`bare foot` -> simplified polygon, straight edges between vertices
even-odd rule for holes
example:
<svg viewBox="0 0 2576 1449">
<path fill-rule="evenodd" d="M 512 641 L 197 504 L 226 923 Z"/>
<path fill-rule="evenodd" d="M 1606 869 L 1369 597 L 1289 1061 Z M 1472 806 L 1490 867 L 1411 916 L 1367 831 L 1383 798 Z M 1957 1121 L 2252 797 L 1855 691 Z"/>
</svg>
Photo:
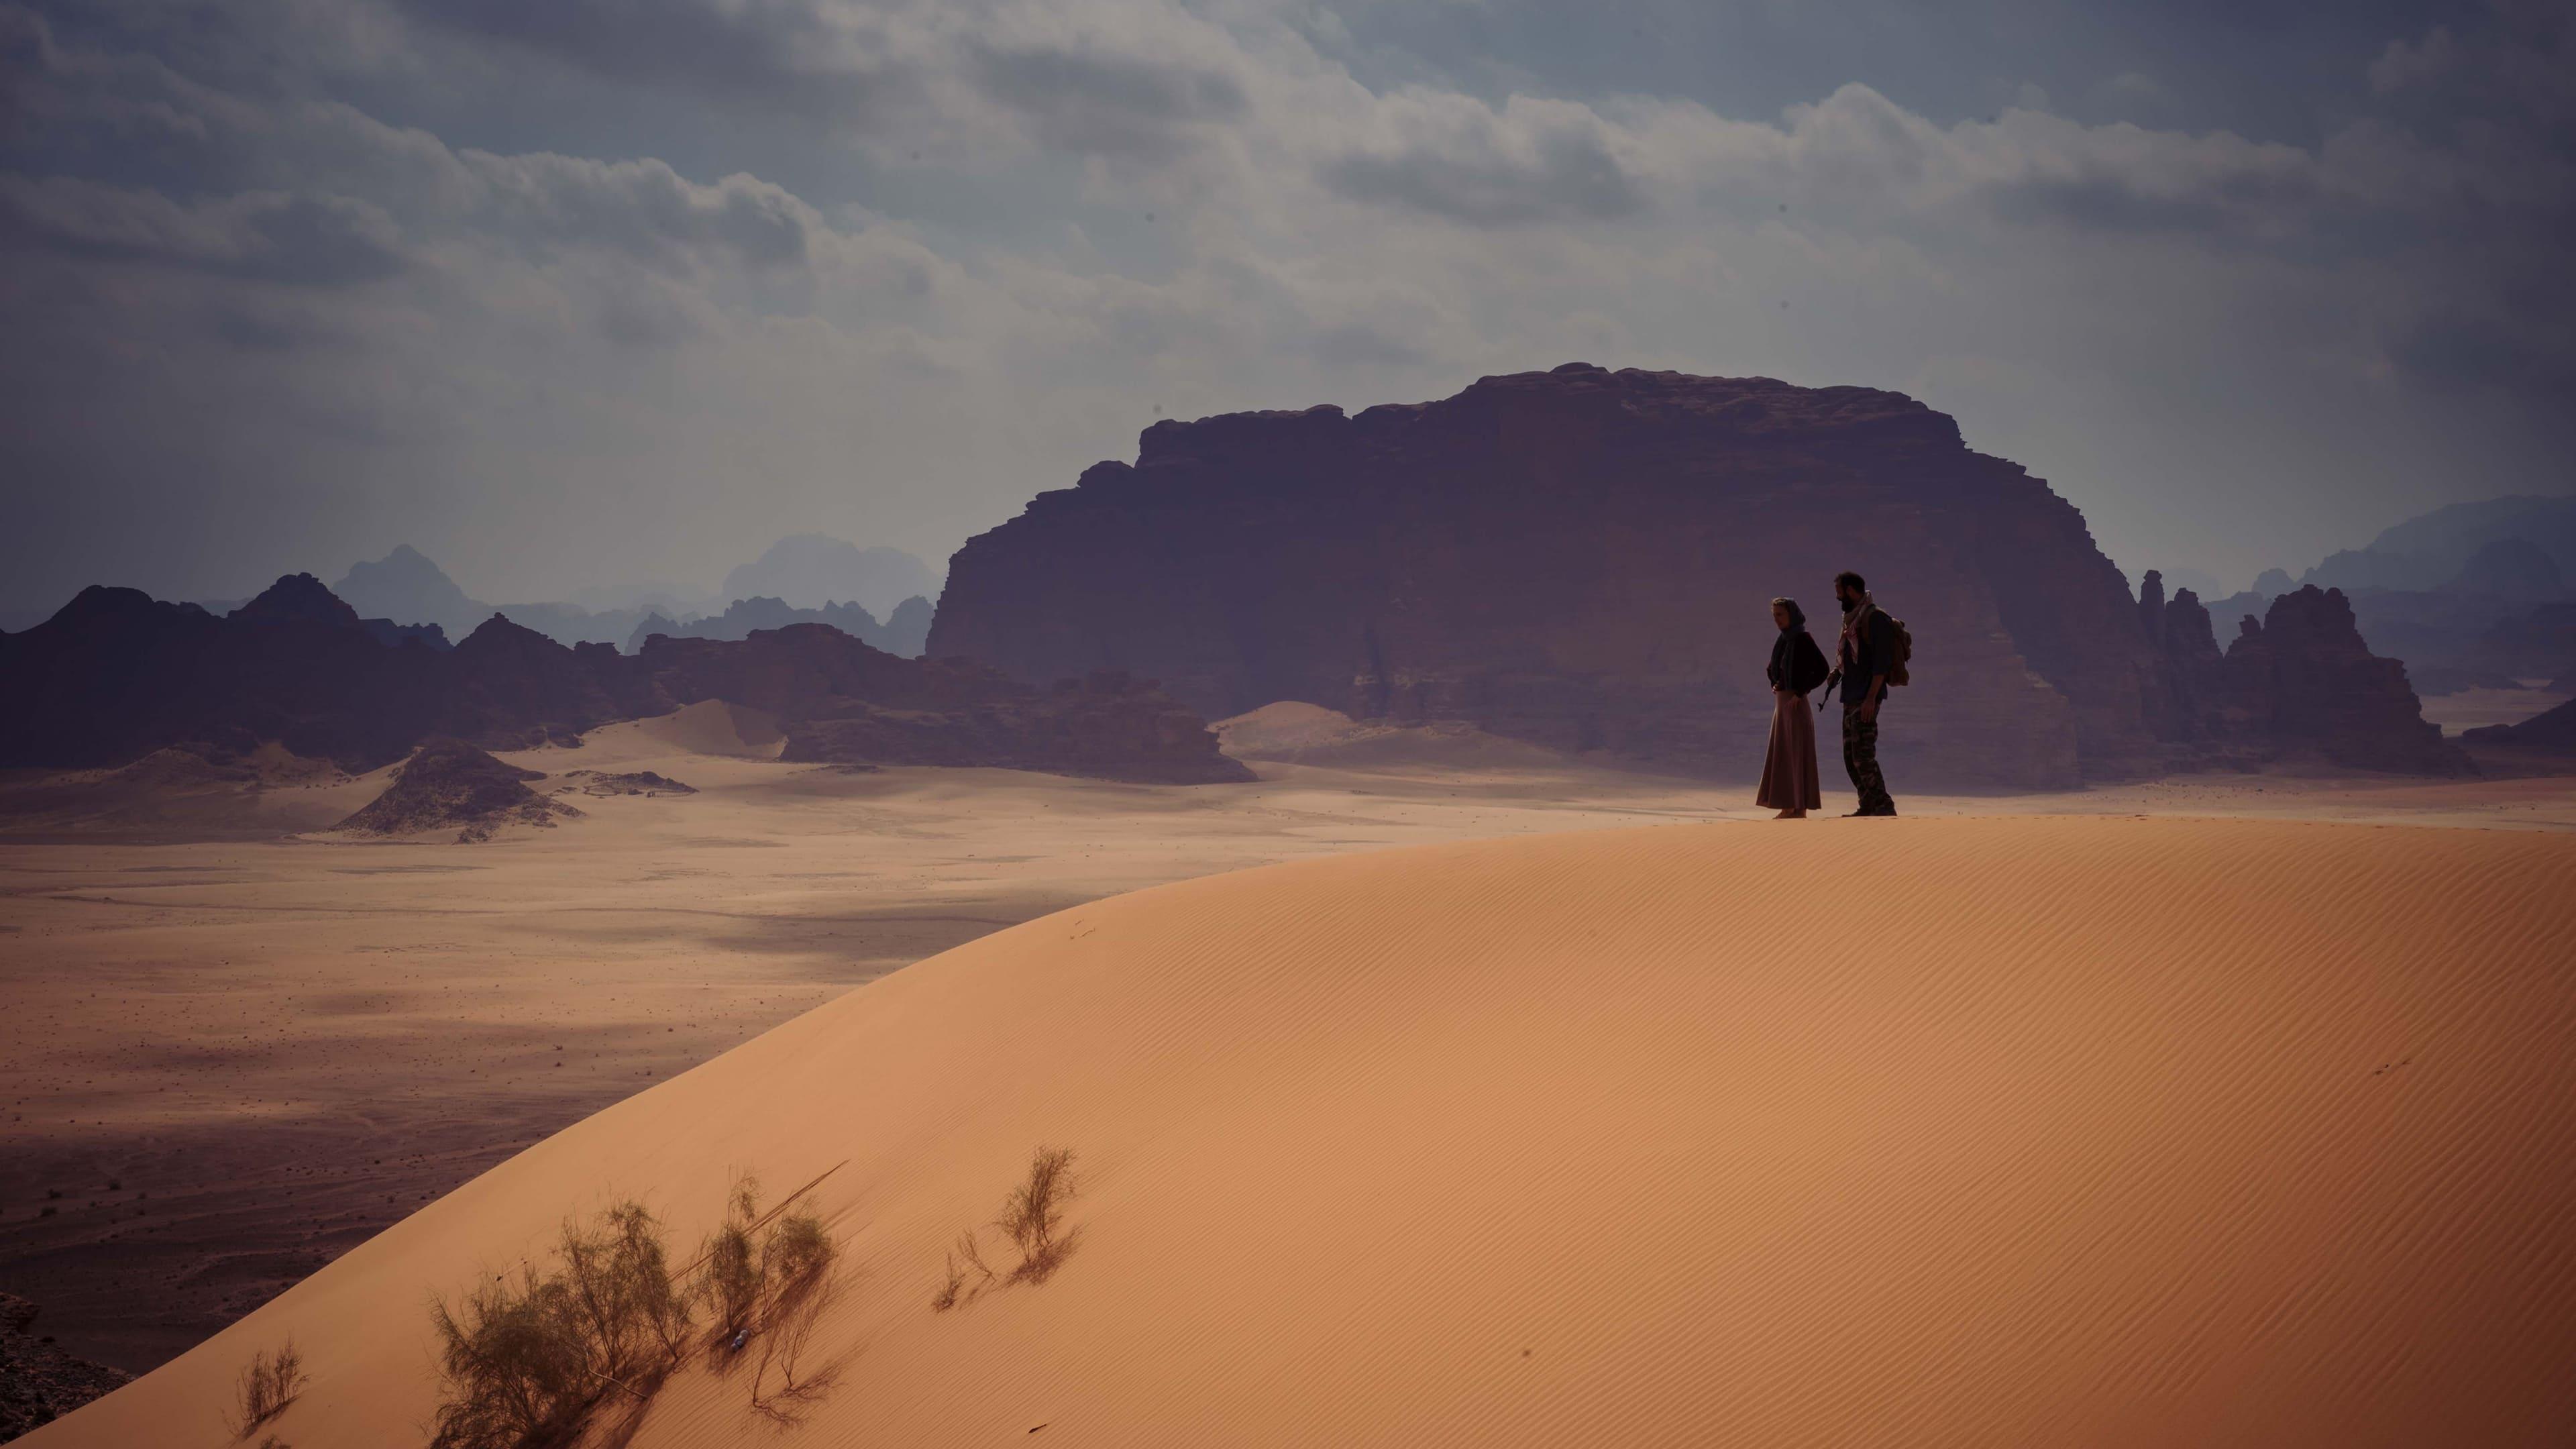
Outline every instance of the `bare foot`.
<svg viewBox="0 0 2576 1449">
<path fill-rule="evenodd" d="M 1806 814 L 1805 809 L 1783 809 L 1775 815 L 1774 819 L 1797 819 L 1804 818 Z"/>
</svg>

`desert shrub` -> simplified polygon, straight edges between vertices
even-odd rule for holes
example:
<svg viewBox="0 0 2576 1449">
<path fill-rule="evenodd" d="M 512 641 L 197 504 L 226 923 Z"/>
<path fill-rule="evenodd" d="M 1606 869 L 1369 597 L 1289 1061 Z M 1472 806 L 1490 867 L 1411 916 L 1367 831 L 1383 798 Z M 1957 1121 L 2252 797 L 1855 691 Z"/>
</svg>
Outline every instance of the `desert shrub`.
<svg viewBox="0 0 2576 1449">
<path fill-rule="evenodd" d="M 835 1375 L 829 1367 L 805 1374 L 807 1350 L 817 1326 L 839 1297 L 844 1282 L 833 1272 L 840 1252 L 818 1215 L 802 1213 L 782 1216 L 770 1226 L 762 1246 L 762 1300 L 759 1319 L 761 1347 L 751 1386 L 752 1406 L 774 1418 L 788 1419 L 790 1407 L 810 1400 L 828 1388 Z M 780 1370 L 781 1385 L 773 1395 L 763 1391 L 773 1363 Z"/>
<path fill-rule="evenodd" d="M 943 1286 L 932 1302 L 935 1311 L 946 1311 L 962 1301 L 971 1301 L 993 1283 L 997 1276 L 984 1260 L 977 1231 L 970 1229 L 962 1233 L 947 1255 Z"/>
<path fill-rule="evenodd" d="M 436 1414 L 432 1449 L 508 1449 L 560 1439 L 579 1423 L 607 1385 L 590 1371 L 570 1288 L 560 1275 L 542 1276 L 529 1267 L 515 1280 L 501 1278 L 472 1290 L 454 1309 L 442 1301 L 434 1307 L 434 1325 L 439 1338 L 444 1390 Z"/>
<path fill-rule="evenodd" d="M 1070 1149 L 1041 1147 L 1034 1152 L 1026 1180 L 1012 1191 L 995 1226 L 1008 1236 L 1021 1254 L 1021 1262 L 1010 1275 L 1013 1282 L 1043 1282 L 1070 1249 L 1072 1239 L 1063 1232 L 1063 1215 L 1076 1190 Z"/>
<path fill-rule="evenodd" d="M 695 1296 L 708 1306 L 716 1335 L 725 1338 L 750 1327 L 759 1307 L 763 1275 L 758 1246 L 753 1236 L 759 1220 L 759 1185 L 757 1179 L 746 1174 L 736 1179 L 729 1193 L 726 1217 L 705 1241 L 699 1260 L 699 1276 L 694 1287 Z"/>
<path fill-rule="evenodd" d="M 808 1212 L 781 1216 L 771 1225 L 761 1251 L 763 1288 L 772 1304 L 791 1300 L 810 1290 L 828 1271 L 838 1253 L 820 1218 Z"/>
<path fill-rule="evenodd" d="M 247 1438 L 252 1431 L 278 1415 L 298 1396 L 306 1378 L 298 1352 L 290 1338 L 275 1351 L 257 1351 L 236 1379 L 236 1401 L 231 1424 L 235 1438 Z"/>
<path fill-rule="evenodd" d="M 620 1389 L 642 1400 L 685 1357 L 692 1318 L 691 1305 L 673 1284 L 659 1221 L 640 1205 L 629 1201 L 606 1210 L 588 1225 L 569 1220 L 563 1227 L 551 1271 L 524 1268 L 517 1278 L 495 1277 L 452 1307 L 441 1301 L 434 1309 L 444 1383 L 433 1445 L 438 1449 L 493 1449 L 551 1442 L 568 1436 L 604 1394 Z"/>
<path fill-rule="evenodd" d="M 566 1222 L 558 1248 L 580 1330 L 598 1372 L 620 1381 L 638 1373 L 675 1366 L 684 1355 L 692 1313 L 686 1297 L 674 1288 L 658 1221 L 639 1204 L 628 1202 L 606 1210 L 590 1228 Z"/>
</svg>

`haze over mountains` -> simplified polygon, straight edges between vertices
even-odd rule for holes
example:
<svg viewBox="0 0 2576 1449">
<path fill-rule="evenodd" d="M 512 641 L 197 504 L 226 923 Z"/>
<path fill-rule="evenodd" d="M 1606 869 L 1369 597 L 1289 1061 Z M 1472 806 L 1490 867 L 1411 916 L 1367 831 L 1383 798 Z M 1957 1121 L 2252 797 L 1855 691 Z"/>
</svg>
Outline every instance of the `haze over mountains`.
<svg viewBox="0 0 2576 1449">
<path fill-rule="evenodd" d="M 2300 585 L 2340 589 L 2349 599 L 2361 632 L 2376 652 L 2405 662 L 2416 691 L 2427 696 L 2537 682 L 2561 693 L 2576 692 L 2576 496 L 2518 496 L 2449 506 L 2390 527 L 2363 548 L 2336 552 L 2295 580 L 2283 569 L 2267 570 L 2251 590 L 2207 602 L 2222 627 L 2245 615 L 2259 615 L 2279 596 Z"/>
<path fill-rule="evenodd" d="M 802 622 L 827 623 L 875 647 L 909 658 L 921 653 L 939 577 L 926 563 L 898 549 L 855 545 L 812 533 L 785 537 L 754 561 L 732 568 L 719 595 L 661 586 L 582 590 L 590 605 L 575 601 L 492 604 L 473 599 L 431 559 L 404 543 L 380 559 L 355 563 L 330 589 L 363 617 L 438 628 L 442 645 L 461 641 L 495 613 L 566 645 L 603 642 L 633 654 L 651 634 L 740 640 L 752 630 Z M 199 600 L 211 613 L 227 613 L 241 600 Z"/>
</svg>

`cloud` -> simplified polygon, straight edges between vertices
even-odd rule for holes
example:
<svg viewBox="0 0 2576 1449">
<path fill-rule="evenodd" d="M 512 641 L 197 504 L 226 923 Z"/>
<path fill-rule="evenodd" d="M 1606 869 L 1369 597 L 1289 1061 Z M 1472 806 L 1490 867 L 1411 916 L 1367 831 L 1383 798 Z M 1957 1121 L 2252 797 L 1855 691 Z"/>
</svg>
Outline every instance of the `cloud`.
<svg viewBox="0 0 2576 1449">
<path fill-rule="evenodd" d="M 1152 162 L 1172 159 L 1189 127 L 1239 121 L 1250 108 L 1242 85 L 1222 70 L 1079 48 L 973 42 L 965 48 L 975 83 L 986 95 L 1024 116 L 1050 143 L 1077 151 Z"/>
<path fill-rule="evenodd" d="M 1498 110 L 1466 96 L 1409 92 L 1380 104 L 1376 118 L 1383 138 L 1321 158 L 1317 172 L 1329 188 L 1354 200 L 1403 207 L 1479 226 L 1548 221 L 1612 221 L 1644 210 L 1647 196 L 1618 153 L 1621 135 L 1586 105 L 1514 97 Z"/>
<path fill-rule="evenodd" d="M 2258 135 L 2193 120 L 2192 68 L 2169 54 L 2101 56 L 2080 74 L 1997 63 L 2065 95 L 2144 93 L 2123 76 L 2161 77 L 2155 128 L 1993 103 L 1947 113 L 1847 75 L 1760 112 L 1658 84 L 1673 45 L 1608 37 L 1551 71 L 1544 9 L 1501 0 L 1444 8 L 1442 24 L 1526 27 L 1530 47 L 1512 66 L 1387 48 L 1426 12 L 1354 5 L 1347 20 L 1265 0 L 575 0 L 535 8 L 393 0 L 243 0 L 181 27 L 147 0 L 0 13 L 0 381 L 21 404 L 0 463 L 47 502 L 47 539 L 12 544 L 0 567 L 37 594 L 117 576 L 213 592 L 418 541 L 486 596 L 542 597 L 580 582 L 717 572 L 784 533 L 818 528 L 936 555 L 1107 455 L 1155 415 L 1439 396 L 1482 373 L 1585 360 L 1905 387 L 1959 410 L 1970 440 L 2049 475 L 2120 554 L 2246 575 L 2460 491 L 2563 486 L 2575 303 L 2561 258 L 2570 204 L 2566 29 L 2534 6 L 2354 49 L 2345 104 L 2310 135 Z M 2285 10 L 2227 31 L 2246 45 L 2305 43 Z M 1697 10 L 1649 5 L 1636 28 L 1681 36 Z"/>
<path fill-rule="evenodd" d="M 0 174 L 0 226 L 25 244 L 83 258 L 190 268 L 235 277 L 300 286 L 341 286 L 381 280 L 401 271 L 407 260 L 392 222 L 382 210 L 363 201 L 341 196 L 251 192 L 190 205 L 148 190 L 129 189 L 66 177 L 32 178 Z"/>
</svg>

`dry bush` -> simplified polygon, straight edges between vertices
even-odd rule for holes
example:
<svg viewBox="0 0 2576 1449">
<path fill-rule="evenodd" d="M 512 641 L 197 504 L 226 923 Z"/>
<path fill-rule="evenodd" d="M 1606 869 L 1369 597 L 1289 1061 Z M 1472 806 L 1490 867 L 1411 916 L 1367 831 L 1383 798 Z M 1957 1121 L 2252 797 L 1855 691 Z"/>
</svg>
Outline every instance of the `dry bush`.
<svg viewBox="0 0 2576 1449">
<path fill-rule="evenodd" d="M 1034 1152 L 1026 1181 L 1012 1191 L 995 1226 L 1008 1236 L 1021 1253 L 1021 1263 L 1010 1273 L 1010 1282 L 1043 1282 L 1070 1252 L 1075 1239 L 1063 1231 L 1062 1216 L 1077 1190 L 1072 1170 L 1073 1154 L 1069 1149 L 1041 1147 Z"/>
<path fill-rule="evenodd" d="M 671 1281 L 660 1223 L 640 1204 L 629 1202 L 607 1209 L 590 1228 L 566 1222 L 558 1247 L 578 1331 L 596 1373 L 618 1382 L 676 1367 L 685 1355 L 693 1310 Z"/>
<path fill-rule="evenodd" d="M 745 1174 L 736 1179 L 730 1191 L 725 1219 L 708 1237 L 702 1249 L 695 1295 L 709 1307 L 714 1333 L 721 1339 L 749 1328 L 758 1311 L 763 1275 L 758 1247 L 751 1235 L 760 1215 L 758 1179 Z"/>
<path fill-rule="evenodd" d="M 452 1308 L 443 1301 L 434 1305 L 434 1324 L 441 1343 L 442 1397 L 436 1418 L 435 1449 L 499 1449 L 569 1438 L 604 1394 L 616 1388 L 644 1400 L 686 1355 L 692 1308 L 671 1282 L 660 1222 L 632 1201 L 609 1208 L 588 1226 L 570 1220 L 563 1226 L 552 1271 L 525 1267 L 516 1280 L 500 1277 L 479 1286 Z"/>
<path fill-rule="evenodd" d="M 796 1409 L 824 1395 L 838 1379 L 839 1363 L 812 1364 L 808 1352 L 817 1326 L 846 1292 L 846 1278 L 831 1271 L 838 1250 L 823 1238 L 825 1255 L 811 1274 L 775 1291 L 762 1325 L 761 1349 L 750 1389 L 753 1409 L 783 1423 L 793 1423 Z M 781 1379 L 775 1392 L 764 1394 L 763 1387 L 774 1363 Z"/>
<path fill-rule="evenodd" d="M 453 1308 L 442 1301 L 434 1306 L 434 1324 L 440 1340 L 443 1383 L 432 1449 L 509 1449 L 568 1438 L 607 1386 L 591 1370 L 579 1336 L 578 1315 L 569 1286 L 561 1276 L 542 1276 L 529 1267 L 514 1281 L 502 1278 L 478 1286 Z"/>
<path fill-rule="evenodd" d="M 306 1376 L 291 1338 L 272 1353 L 258 1350 L 236 1380 L 236 1404 L 229 1423 L 235 1438 L 247 1438 L 252 1431 L 284 1411 L 301 1392 Z"/>
<path fill-rule="evenodd" d="M 934 1311 L 946 1311 L 962 1302 L 971 1302 L 994 1283 L 998 1275 L 984 1260 L 977 1231 L 970 1229 L 960 1234 L 955 1246 L 946 1254 L 946 1270 L 942 1288 L 933 1300 Z"/>
<path fill-rule="evenodd" d="M 761 1248 L 761 1270 L 764 1292 L 772 1305 L 798 1297 L 810 1290 L 830 1268 L 839 1253 L 819 1217 L 809 1213 L 783 1215 L 770 1226 Z"/>
</svg>

